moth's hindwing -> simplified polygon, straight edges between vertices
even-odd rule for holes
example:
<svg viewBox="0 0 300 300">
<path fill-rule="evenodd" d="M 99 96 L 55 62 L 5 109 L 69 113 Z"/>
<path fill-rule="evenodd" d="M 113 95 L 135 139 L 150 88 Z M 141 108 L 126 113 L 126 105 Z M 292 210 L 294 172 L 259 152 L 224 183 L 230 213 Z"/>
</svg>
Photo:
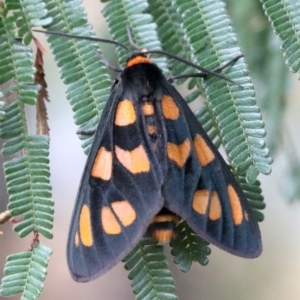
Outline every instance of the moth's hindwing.
<svg viewBox="0 0 300 300">
<path fill-rule="evenodd" d="M 163 206 L 161 195 L 162 175 L 159 170 L 158 161 L 148 145 L 143 132 L 143 128 L 140 123 L 137 108 L 134 102 L 135 96 L 129 91 L 125 91 L 120 84 L 114 88 L 105 108 L 100 122 L 97 129 L 81 182 L 76 202 L 70 229 L 67 251 L 69 269 L 73 278 L 77 281 L 89 281 L 103 274 L 114 266 L 131 251 L 141 238 L 153 218 Z"/>
<path fill-rule="evenodd" d="M 167 94 L 161 103 L 164 109 L 164 101 L 169 102 L 164 112 L 167 135 L 167 153 L 169 161 L 169 167 L 162 190 L 162 194 L 165 200 L 165 207 L 182 217 L 195 232 L 204 239 L 229 252 L 238 256 L 251 258 L 259 256 L 262 251 L 262 246 L 259 228 L 252 211 L 241 189 L 237 183 L 224 160 L 182 97 L 171 84 L 166 83 Z"/>
</svg>

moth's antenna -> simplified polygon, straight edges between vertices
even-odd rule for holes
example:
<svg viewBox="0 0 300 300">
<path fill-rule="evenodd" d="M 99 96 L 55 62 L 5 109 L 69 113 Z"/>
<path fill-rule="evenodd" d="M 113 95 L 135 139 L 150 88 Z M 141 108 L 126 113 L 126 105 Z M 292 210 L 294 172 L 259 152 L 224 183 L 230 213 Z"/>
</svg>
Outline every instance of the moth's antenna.
<svg viewBox="0 0 300 300">
<path fill-rule="evenodd" d="M 113 45 L 119 46 L 126 50 L 127 52 L 131 53 L 130 49 L 124 45 L 118 42 L 111 40 L 104 39 L 92 37 L 84 36 L 80 36 L 69 34 L 64 33 L 60 32 L 48 31 L 36 30 L 34 29 L 33 31 L 42 33 L 47 34 L 65 37 L 81 40 L 86 40 L 90 41 L 106 43 L 111 44 L 115 44 Z"/>
<path fill-rule="evenodd" d="M 214 72 L 218 72 L 226 68 L 227 68 L 227 66 L 234 64 L 237 60 L 245 56 L 243 54 L 239 54 L 241 55 L 238 55 L 223 65 L 222 65 L 219 67 L 213 70 Z"/>
<path fill-rule="evenodd" d="M 242 87 L 241 85 L 235 82 L 223 75 L 218 73 L 217 72 L 225 68 L 229 65 L 233 63 L 243 56 L 244 55 L 239 55 L 235 57 L 224 65 L 215 69 L 216 70 L 208 70 L 190 61 L 180 57 L 174 54 L 160 50 L 149 50 L 151 51 L 146 51 L 142 53 L 145 54 L 159 54 L 167 56 L 185 64 L 193 67 L 208 75 L 212 75 L 227 81 L 235 85 Z M 204 76 L 200 76 L 198 77 L 202 77 Z"/>
<path fill-rule="evenodd" d="M 125 69 L 119 67 L 115 67 L 111 65 L 110 64 L 101 54 L 98 50 L 94 49 L 96 50 L 94 51 L 96 56 L 103 62 L 106 67 L 115 71 L 116 72 L 121 72 Z"/>
<path fill-rule="evenodd" d="M 141 47 L 134 42 L 133 39 L 132 33 L 130 28 L 128 24 L 126 25 L 126 29 L 129 41 L 132 46 L 137 50 L 141 51 L 144 48 L 142 47 Z"/>
<path fill-rule="evenodd" d="M 135 48 L 140 51 L 144 54 L 160 54 L 174 59 L 185 64 L 193 67 L 208 75 L 212 75 L 227 81 L 235 85 L 242 86 L 223 75 L 218 73 L 218 72 L 234 62 L 244 56 L 242 55 L 237 56 L 228 62 L 224 65 L 214 70 L 208 70 L 190 61 L 180 57 L 174 54 L 170 53 L 160 50 L 154 50 L 146 51 L 141 50 L 142 48 L 135 44 L 133 40 L 131 30 L 127 24 L 126 28 L 130 44 Z M 127 51 L 127 52 L 131 53 L 130 49 L 123 44 L 116 41 L 98 38 L 85 36 L 80 36 L 59 32 L 38 30 L 34 29 L 33 31 L 42 33 L 70 38 L 81 40 L 85 40 L 97 42 L 101 42 L 109 44 L 113 44 L 121 47 Z M 193 77 L 204 77 L 203 74 L 199 74 L 199 76 L 195 76 L 195 73 Z M 185 76 L 181 78 L 188 77 Z M 176 77 L 173 78 L 176 79 Z M 177 77 L 180 78 L 182 77 Z"/>
</svg>

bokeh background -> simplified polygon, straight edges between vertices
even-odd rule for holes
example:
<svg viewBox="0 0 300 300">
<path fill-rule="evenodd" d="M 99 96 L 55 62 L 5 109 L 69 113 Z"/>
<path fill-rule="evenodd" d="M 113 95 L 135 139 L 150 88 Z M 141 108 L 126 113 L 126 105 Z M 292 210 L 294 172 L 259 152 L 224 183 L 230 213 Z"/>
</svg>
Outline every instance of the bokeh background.
<svg viewBox="0 0 300 300">
<path fill-rule="evenodd" d="M 180 272 L 169 257 L 170 266 L 176 281 L 176 288 L 179 299 L 188 300 L 202 299 L 207 300 L 251 300 L 255 299 L 264 300 L 279 300 L 283 299 L 294 300 L 300 299 L 300 202 L 289 203 L 281 190 L 287 165 L 287 158 L 279 151 L 272 167 L 273 171 L 270 176 L 260 177 L 267 207 L 264 212 L 265 220 L 261 225 L 264 249 L 262 256 L 254 260 L 240 259 L 211 246 L 210 263 L 205 267 L 194 264 L 190 272 L 186 274 Z M 60 80 L 58 70 L 49 51 L 44 57 L 47 72 L 46 77 L 51 103 L 47 103 L 51 138 L 50 156 L 51 178 L 55 208 L 54 239 L 49 241 L 41 237 L 41 242 L 53 249 L 44 289 L 40 300 L 58 299 L 71 300 L 76 299 L 93 300 L 97 299 L 110 300 L 120 299 L 125 300 L 134 299 L 126 272 L 121 263 L 105 275 L 90 283 L 75 283 L 71 278 L 67 269 L 66 256 L 66 246 L 69 224 L 80 179 L 86 158 L 81 147 L 76 132 L 77 128 L 73 123 L 71 108 L 65 97 L 65 88 Z M 289 82 L 289 91 L 287 109 L 284 119 L 284 123 L 293 138 L 295 149 L 300 149 L 300 141 L 299 136 L 300 120 L 299 116 L 300 108 L 300 85 L 295 75 Z M 0 228 L 3 233 L 0 237 L 0 277 L 8 254 L 26 250 L 31 240 L 31 236 L 21 240 L 13 231 L 10 222 Z M 102 4 L 97 0 L 84 1 L 90 23 L 94 26 L 97 36 L 108 37 L 106 24 L 101 15 Z M 6 190 L 1 172 L 0 211 L 5 211 L 7 201 Z M 35 111 L 31 106 L 28 110 L 30 131 L 35 132 Z M 40 33 L 38 37 L 47 50 L 48 47 L 45 38 Z M 14 300 L 21 298 L 17 296 L 10 298 Z"/>
</svg>

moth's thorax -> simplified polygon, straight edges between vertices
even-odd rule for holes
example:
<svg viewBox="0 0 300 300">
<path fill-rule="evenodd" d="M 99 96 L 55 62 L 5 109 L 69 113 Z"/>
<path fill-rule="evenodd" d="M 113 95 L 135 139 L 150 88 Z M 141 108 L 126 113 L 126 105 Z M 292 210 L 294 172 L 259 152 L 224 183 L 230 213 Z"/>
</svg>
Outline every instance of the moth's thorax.
<svg viewBox="0 0 300 300">
<path fill-rule="evenodd" d="M 139 99 L 138 105 L 140 108 L 142 123 L 145 129 L 144 131 L 147 135 L 147 139 L 153 152 L 154 152 L 159 162 L 162 169 L 166 168 L 165 167 L 165 149 L 164 145 L 166 145 L 166 138 L 164 123 L 161 117 L 161 93 L 155 91 L 148 95 L 142 95 Z"/>
<path fill-rule="evenodd" d="M 134 95 L 138 98 L 144 95 L 151 95 L 152 93 L 157 92 L 161 89 L 162 83 L 166 80 L 160 69 L 147 58 L 142 56 L 138 56 L 129 60 L 121 76 L 121 80 L 124 88 L 125 86 L 127 90 L 131 90 Z"/>
</svg>

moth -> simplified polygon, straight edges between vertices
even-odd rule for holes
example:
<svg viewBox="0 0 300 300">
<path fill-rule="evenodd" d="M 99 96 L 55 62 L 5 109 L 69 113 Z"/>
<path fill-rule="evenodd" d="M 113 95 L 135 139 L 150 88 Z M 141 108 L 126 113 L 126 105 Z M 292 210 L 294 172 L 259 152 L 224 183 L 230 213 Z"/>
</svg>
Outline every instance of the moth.
<svg viewBox="0 0 300 300">
<path fill-rule="evenodd" d="M 249 258 L 258 257 L 262 251 L 262 245 L 259 227 L 245 196 L 226 163 L 183 98 L 164 75 L 159 67 L 150 61 L 149 54 L 156 51 L 140 51 L 130 55 L 123 70 L 113 84 L 110 95 L 97 128 L 81 181 L 76 201 L 70 228 L 67 251 L 69 269 L 74 280 L 83 282 L 92 280 L 108 271 L 124 258 L 137 244 L 145 233 L 161 242 L 165 242 L 177 237 L 174 233 L 175 226 L 182 219 L 203 239 L 234 255 Z M 205 75 L 212 74 L 223 78 L 221 74 L 205 70 Z"/>
</svg>

